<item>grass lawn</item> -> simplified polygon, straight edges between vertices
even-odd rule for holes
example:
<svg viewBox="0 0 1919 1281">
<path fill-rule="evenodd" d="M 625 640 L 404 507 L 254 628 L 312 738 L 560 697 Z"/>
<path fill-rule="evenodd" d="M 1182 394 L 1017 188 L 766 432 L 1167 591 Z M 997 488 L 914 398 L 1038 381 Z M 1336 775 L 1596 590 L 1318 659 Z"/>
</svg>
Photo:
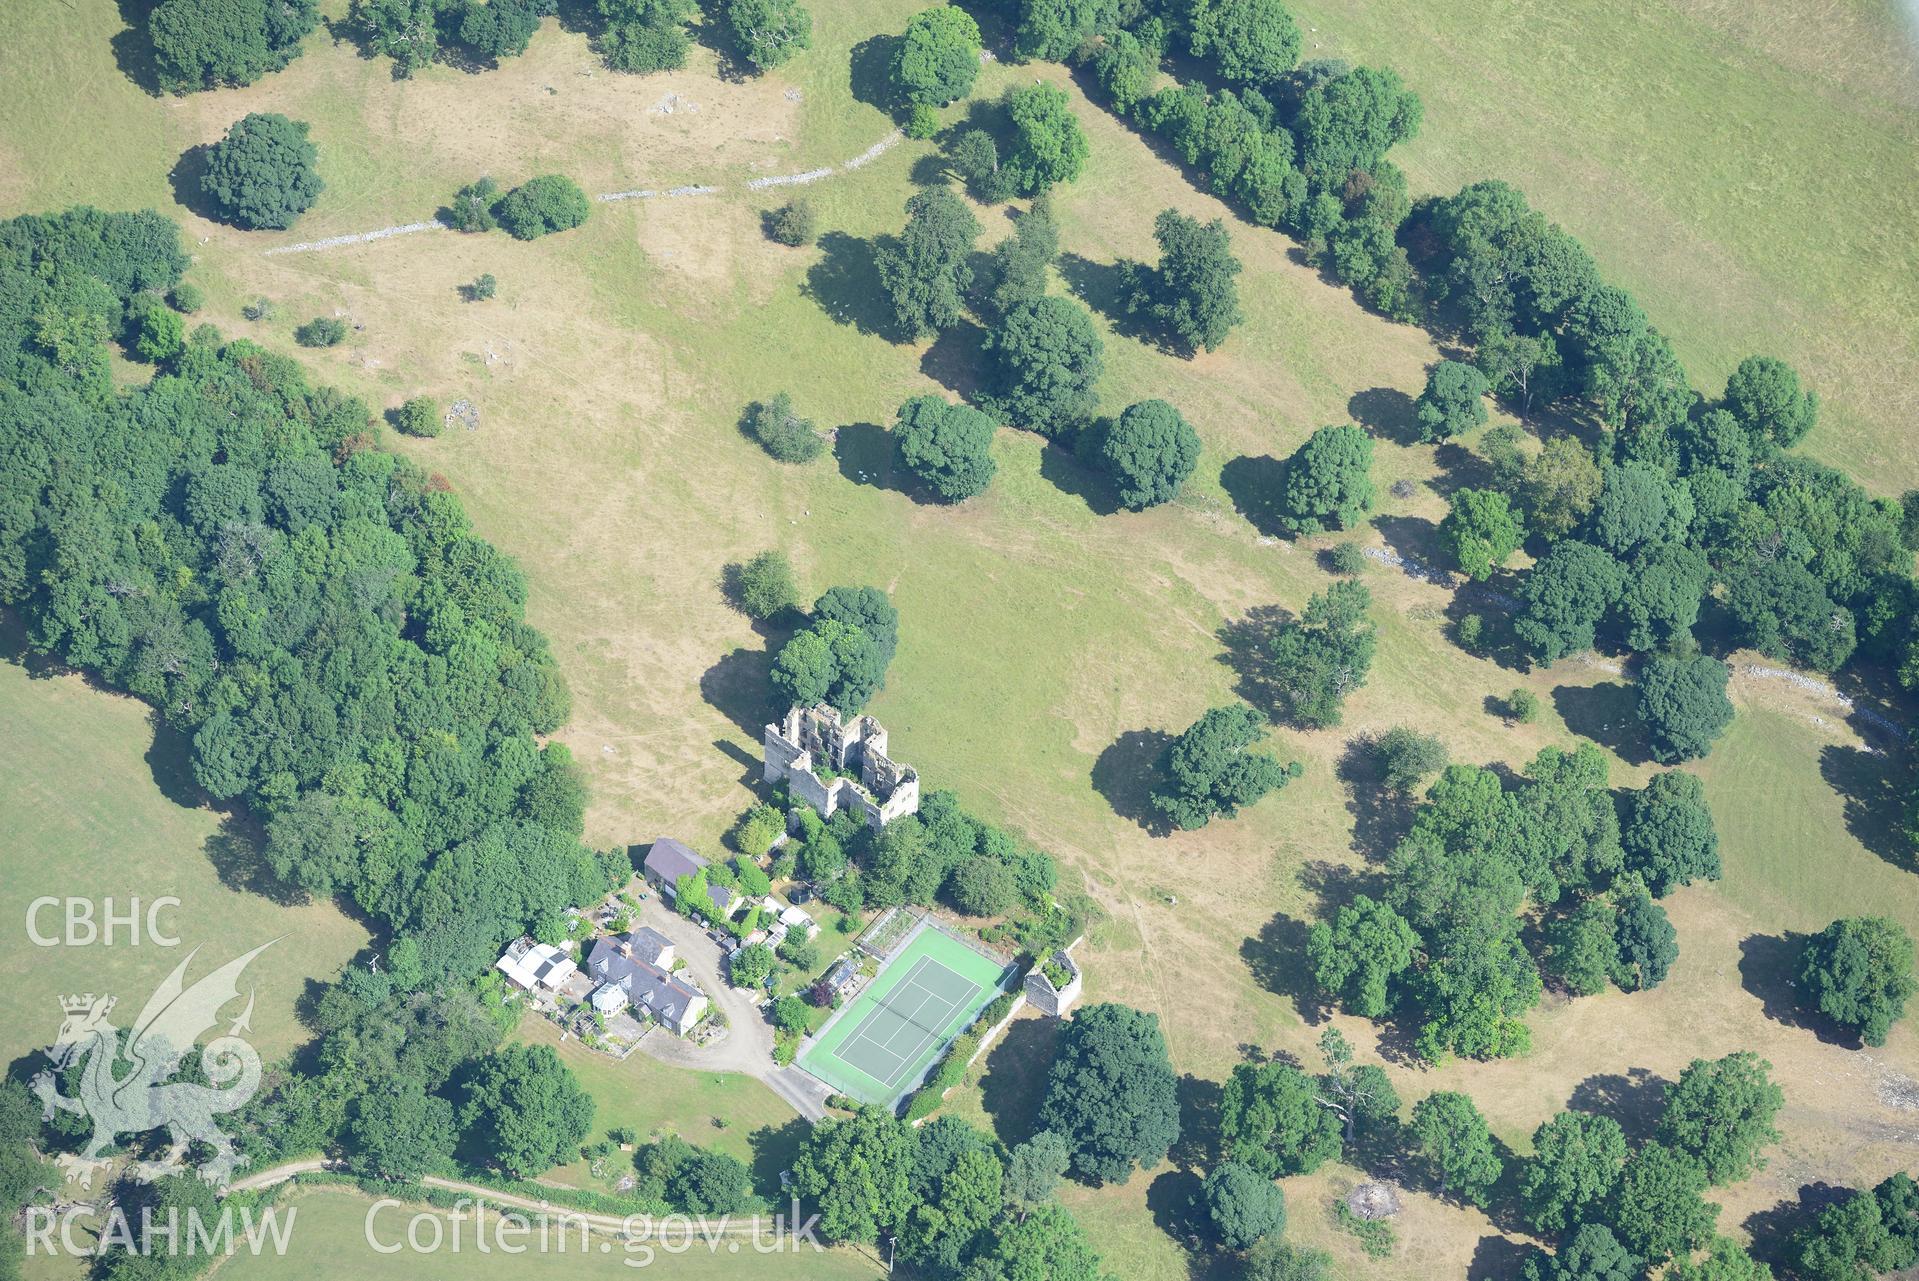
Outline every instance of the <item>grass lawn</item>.
<svg viewBox="0 0 1919 1281">
<path fill-rule="evenodd" d="M 544 1020 L 524 1017 L 516 1036 L 530 1043 L 551 1045 L 596 1101 L 593 1135 L 596 1139 L 615 1126 L 632 1126 L 643 1142 L 669 1130 L 699 1145 L 727 1152 L 754 1168 L 756 1188 L 764 1195 L 778 1197 L 778 1172 L 788 1167 L 803 1127 L 790 1106 L 758 1081 L 739 1074 L 695 1072 L 663 1064 L 638 1051 L 621 1062 L 585 1048 L 574 1038 L 561 1042 L 558 1030 Z M 596 1178 L 583 1160 L 553 1170 L 548 1177 L 574 1186 L 610 1190 L 608 1182 Z"/>
<path fill-rule="evenodd" d="M 311 981 L 332 976 L 366 941 L 365 930 L 328 903 L 280 905 L 244 887 L 258 859 L 252 834 L 194 800 L 182 742 L 166 730 L 156 733 L 146 705 L 89 687 L 78 676 L 36 677 L 16 662 L 0 663 L 0 760 L 0 828 L 9 836 L 0 854 L 0 912 L 9 925 L 0 935 L 0 956 L 15 979 L 0 994 L 0 1054 L 9 1062 L 50 1044 L 62 1023 L 58 997 L 77 992 L 113 993 L 120 999 L 112 1022 L 128 1028 L 155 987 L 197 947 L 188 982 L 268 940 L 279 940 L 251 964 L 240 985 L 257 993 L 251 1025 L 255 1045 L 268 1060 L 283 1055 L 307 1038 L 293 1011 Z M 156 946 L 144 936 L 133 946 L 122 927 L 112 946 L 38 947 L 25 930 L 29 904 L 43 896 L 91 898 L 98 921 L 108 897 L 122 914 L 135 897 L 144 905 L 169 894 L 181 902 L 158 917 L 165 932 L 179 937 L 179 947 Z M 37 918 L 42 935 L 62 932 L 61 909 L 52 907 Z"/>
<path fill-rule="evenodd" d="M 1293 260 L 1285 238 L 1232 222 L 1246 322 L 1219 352 L 1186 362 L 1107 332 L 1103 410 L 1164 396 L 1197 426 L 1205 452 L 1178 503 L 1115 515 L 1100 482 L 1031 434 L 1000 432 L 993 489 L 956 510 L 922 505 L 895 486 L 884 425 L 909 394 L 969 389 L 980 331 L 964 324 L 932 344 L 893 344 L 874 332 L 872 237 L 897 231 L 923 145 L 910 144 L 808 191 L 831 235 L 804 251 L 768 245 L 758 227 L 768 196 L 600 205 L 582 230 L 532 243 L 437 233 L 314 255 L 262 257 L 260 247 L 414 220 L 475 174 L 566 170 L 592 190 L 787 171 L 858 152 L 889 123 L 852 93 L 851 46 L 918 6 L 875 0 L 834 6 L 811 53 L 767 80 L 725 85 L 702 70 L 637 80 L 604 74 L 577 36 L 543 29 L 526 58 L 476 78 L 437 68 L 407 83 L 316 36 L 308 56 L 252 89 L 147 101 L 114 80 L 106 43 L 121 24 L 106 0 L 15 8 L 0 17 L 0 144 L 33 165 L 1 165 L 0 210 L 151 200 L 183 217 L 212 322 L 283 348 L 299 320 L 336 311 L 365 326 L 338 349 L 302 355 L 318 376 L 388 405 L 417 392 L 474 400 L 480 429 L 396 445 L 450 481 L 483 531 L 527 569 L 532 621 L 547 633 L 575 694 L 566 740 L 590 776 L 589 840 L 632 844 L 666 833 L 714 849 L 756 782 L 771 653 L 780 642 L 726 609 L 717 587 L 724 565 L 774 545 L 789 551 L 809 592 L 856 581 L 888 589 L 903 616 L 899 654 L 873 711 L 891 731 L 891 755 L 1055 852 L 1106 912 L 1080 951 L 1089 1000 L 1122 1000 L 1159 1014 L 1183 1077 L 1198 1168 L 1215 1084 L 1249 1046 L 1314 1058 L 1299 1000 L 1303 932 L 1392 839 L 1392 817 L 1341 774 L 1352 740 L 1400 724 L 1442 735 L 1455 760 L 1519 764 L 1580 730 L 1616 749 L 1615 783 L 1642 783 L 1649 768 L 1619 735 L 1617 675 L 1578 663 L 1522 674 L 1450 643 L 1451 593 L 1372 565 L 1380 659 L 1337 730 L 1273 735 L 1305 776 L 1235 821 L 1156 839 L 1135 820 L 1163 738 L 1245 689 L 1242 654 L 1328 582 L 1309 543 L 1267 539 L 1238 509 L 1247 485 L 1321 424 L 1358 419 L 1380 430 L 1377 478 L 1416 482 L 1354 537 L 1422 557 L 1472 455 L 1387 440 L 1437 353 L 1423 331 L 1382 322 Z M 1707 380 L 1757 344 L 1802 361 L 1833 409 L 1811 446 L 1884 490 L 1919 479 L 1892 435 L 1913 388 L 1893 375 L 1913 332 L 1903 241 L 1874 256 L 1873 228 L 1911 229 L 1911 109 L 1867 47 L 1882 28 L 1864 5 L 1822 8 L 1822 45 L 1792 42 L 1813 18 L 1767 0 L 1763 23 L 1706 0 L 1615 13 L 1591 1 L 1551 11 L 1446 0 L 1417 12 L 1365 0 L 1337 10 L 1304 4 L 1309 50 L 1397 62 L 1429 104 L 1425 133 L 1405 159 L 1420 189 L 1500 172 L 1592 243 L 1608 271 L 1637 290 Z M 1408 1104 L 1433 1088 L 1467 1089 L 1514 1149 L 1569 1098 L 1641 1117 L 1690 1057 L 1750 1046 L 1770 1058 L 1790 1100 L 1771 1167 L 1726 1195 L 1729 1231 L 1813 1182 L 1867 1183 L 1910 1161 L 1910 1124 L 1879 1093 L 1892 1074 L 1919 1075 L 1919 1035 L 1906 1025 L 1883 1051 L 1857 1054 L 1783 1018 L 1775 937 L 1865 905 L 1915 918 L 1915 880 L 1883 856 L 1886 790 L 1839 714 L 1741 678 L 1739 722 L 1702 772 L 1724 833 L 1727 880 L 1671 899 L 1683 956 L 1658 992 L 1550 1004 L 1534 1015 L 1535 1053 L 1518 1063 L 1389 1069 Z M 179 150 L 261 104 L 312 120 L 330 189 L 296 232 L 259 238 L 192 218 L 170 203 L 164 177 Z M 1075 99 L 1093 151 L 1084 178 L 1061 192 L 1062 288 L 1109 306 L 1116 258 L 1150 256 L 1152 215 L 1163 207 L 1230 218 L 1104 111 Z M 561 1046 L 602 1106 L 595 1125 L 669 1126 L 751 1157 L 750 1135 L 791 1115 L 757 1083 L 602 1058 Z M 1288 1183 L 1296 1231 L 1326 1241 L 1354 1277 L 1456 1276 L 1497 1251 L 1487 1219 L 1412 1190 L 1395 1257 L 1371 1263 L 1317 1211 L 1346 1171 Z M 1199 1269 L 1167 1232 L 1185 1166 L 1069 1197 L 1120 1276 L 1177 1278 Z M 1022 1055 L 989 1054 L 978 1090 L 948 1103 L 1015 1141 L 1031 1129 L 1045 1033 L 1020 1032 Z M 834 456 L 807 469 L 775 465 L 735 430 L 742 404 L 782 389 L 837 439 Z M 98 84 L 125 129 L 63 149 L 65 84 Z M 1541 697 L 1539 722 L 1508 727 L 1487 706 L 1518 684 Z M 983 94 L 1034 76 L 1065 81 L 1058 68 L 994 66 L 982 73 Z M 453 290 L 484 270 L 500 278 L 499 299 L 469 306 Z M 276 300 L 280 318 L 250 326 L 237 309 L 256 294 Z M 1339 1019 L 1362 1054 L 1378 1048 L 1372 1025 Z M 668 91 L 700 101 L 700 113 L 651 111 Z M 1875 193 L 1811 213 L 1812 191 Z M 1006 233 L 1004 211 L 985 209 L 988 240 Z"/>
<path fill-rule="evenodd" d="M 1919 413 L 1919 384 L 1910 376 L 1919 344 L 1919 165 L 1919 56 L 1909 7 L 1890 0 L 1843 0 L 1817 5 L 1688 0 L 1622 5 L 1603 0 L 1539 3 L 1457 0 L 1409 6 L 1390 0 L 1298 0 L 1308 57 L 1338 56 L 1394 67 L 1422 97 L 1426 119 L 1419 139 L 1393 154 L 1420 191 L 1444 192 L 1487 176 L 1511 181 L 1592 248 L 1608 276 L 1632 290 L 1676 347 L 1703 391 L 1716 392 L 1739 359 L 1754 352 L 1783 356 L 1809 375 L 1827 406 L 1807 449 L 1885 495 L 1919 485 L 1919 458 L 1909 446 L 1908 426 Z"/>
<path fill-rule="evenodd" d="M 296 1212 L 287 1256 L 240 1254 L 219 1267 L 224 1281 L 293 1281 L 350 1276 L 359 1281 L 411 1281 L 416 1278 L 459 1278 L 463 1281 L 545 1281 L 586 1277 L 657 1276 L 676 1281 L 715 1281 L 735 1277 L 777 1277 L 784 1281 L 848 1281 L 880 1275 L 884 1269 L 869 1256 L 845 1249 L 756 1254 L 749 1238 L 720 1241 L 715 1250 L 699 1239 L 684 1253 L 628 1253 L 617 1243 L 592 1236 L 583 1255 L 577 1230 L 567 1241 L 568 1250 L 528 1248 L 513 1254 L 475 1250 L 471 1223 L 466 1223 L 462 1251 L 451 1251 L 455 1225 L 441 1212 L 421 1204 L 381 1210 L 372 1223 L 372 1238 L 386 1248 L 405 1239 L 408 1223 L 417 1213 L 440 1217 L 445 1243 L 437 1253 L 380 1253 L 368 1241 L 368 1214 L 376 1202 L 356 1193 L 327 1188 L 285 1193 L 278 1204 Z M 422 1227 L 418 1239 L 430 1243 L 434 1230 Z"/>
</svg>

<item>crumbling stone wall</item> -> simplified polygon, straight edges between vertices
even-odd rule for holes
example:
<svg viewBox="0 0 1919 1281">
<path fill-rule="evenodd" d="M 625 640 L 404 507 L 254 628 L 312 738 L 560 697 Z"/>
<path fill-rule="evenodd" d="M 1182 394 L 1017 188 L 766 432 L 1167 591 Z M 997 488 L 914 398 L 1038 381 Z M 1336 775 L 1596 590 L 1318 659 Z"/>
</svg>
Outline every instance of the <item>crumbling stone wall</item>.
<svg viewBox="0 0 1919 1281">
<path fill-rule="evenodd" d="M 765 726 L 763 779 L 770 784 L 785 781 L 793 797 L 828 817 L 844 807 L 859 813 L 868 825 L 878 829 L 901 815 L 916 812 L 920 800 L 917 771 L 893 761 L 886 755 L 887 732 L 873 717 L 862 715 L 847 723 L 833 707 L 822 704 L 811 709 L 790 708 L 782 722 Z M 823 780 L 814 763 L 822 762 L 837 776 Z M 859 781 L 845 775 L 857 769 Z"/>
<path fill-rule="evenodd" d="M 1080 970 L 1063 948 L 1049 959 L 1066 969 L 1071 978 L 1064 986 L 1056 986 L 1044 971 L 1044 964 L 1036 964 L 1027 974 L 1024 983 L 1024 990 L 1028 1000 L 1035 1008 L 1052 1017 L 1063 1017 L 1082 993 L 1082 978 Z"/>
</svg>

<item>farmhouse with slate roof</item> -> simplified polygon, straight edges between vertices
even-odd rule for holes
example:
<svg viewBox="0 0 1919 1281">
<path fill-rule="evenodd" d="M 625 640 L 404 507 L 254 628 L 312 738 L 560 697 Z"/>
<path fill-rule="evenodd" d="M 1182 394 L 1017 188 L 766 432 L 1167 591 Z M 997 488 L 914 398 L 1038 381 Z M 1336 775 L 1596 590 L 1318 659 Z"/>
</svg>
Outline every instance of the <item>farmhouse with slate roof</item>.
<svg viewBox="0 0 1919 1281">
<path fill-rule="evenodd" d="M 603 1015 L 615 1015 L 630 1005 L 642 1010 L 673 1031 L 683 1035 L 697 1025 L 708 1009 L 708 998 L 698 988 L 642 957 L 648 952 L 659 955 L 659 947 L 635 936 L 644 933 L 665 944 L 666 963 L 670 965 L 672 945 L 654 931 L 644 930 L 631 935 L 606 937 L 596 940 L 586 968 L 596 985 L 590 998 L 593 1008 Z"/>
</svg>

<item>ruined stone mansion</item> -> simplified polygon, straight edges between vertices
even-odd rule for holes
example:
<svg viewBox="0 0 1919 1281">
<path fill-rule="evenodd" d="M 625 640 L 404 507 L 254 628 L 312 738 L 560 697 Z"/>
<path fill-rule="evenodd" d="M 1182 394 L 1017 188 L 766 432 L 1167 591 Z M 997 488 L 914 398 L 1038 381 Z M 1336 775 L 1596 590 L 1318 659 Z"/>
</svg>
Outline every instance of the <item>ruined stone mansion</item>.
<svg viewBox="0 0 1919 1281">
<path fill-rule="evenodd" d="M 896 818 L 916 812 L 919 804 L 919 778 L 914 768 L 896 763 L 887 756 L 887 732 L 875 719 L 865 714 L 844 722 L 836 708 L 823 704 L 807 709 L 791 707 L 781 724 L 767 724 L 764 737 L 764 779 L 769 784 L 785 781 L 792 796 L 828 817 L 843 808 L 859 813 L 875 830 Z"/>
</svg>

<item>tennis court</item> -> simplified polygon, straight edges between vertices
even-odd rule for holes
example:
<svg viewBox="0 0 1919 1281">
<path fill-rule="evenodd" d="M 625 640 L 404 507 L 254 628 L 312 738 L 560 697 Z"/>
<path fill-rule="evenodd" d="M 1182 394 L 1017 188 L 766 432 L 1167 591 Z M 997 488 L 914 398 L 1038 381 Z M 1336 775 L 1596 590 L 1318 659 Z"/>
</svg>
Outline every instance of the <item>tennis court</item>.
<svg viewBox="0 0 1919 1281">
<path fill-rule="evenodd" d="M 1007 970 L 928 923 L 922 923 L 908 942 L 857 998 L 826 1023 L 799 1065 L 840 1092 L 870 1103 L 889 1106 L 918 1085 L 952 1040 L 971 1023 L 981 1009 L 997 995 Z"/>
</svg>

